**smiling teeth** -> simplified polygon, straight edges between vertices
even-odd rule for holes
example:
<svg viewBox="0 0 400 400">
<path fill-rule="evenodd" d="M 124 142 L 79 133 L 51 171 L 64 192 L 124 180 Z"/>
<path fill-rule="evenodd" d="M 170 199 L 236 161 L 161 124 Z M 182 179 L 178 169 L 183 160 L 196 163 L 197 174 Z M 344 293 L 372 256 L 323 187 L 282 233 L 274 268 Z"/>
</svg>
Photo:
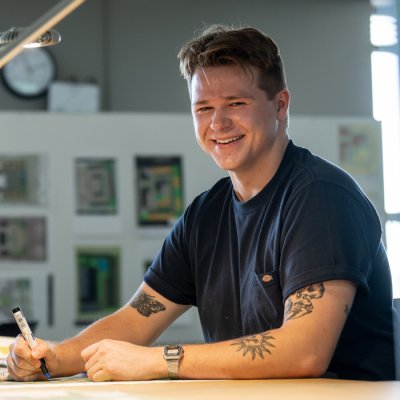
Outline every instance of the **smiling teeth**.
<svg viewBox="0 0 400 400">
<path fill-rule="evenodd" d="M 237 136 L 239 137 L 229 138 L 230 139 L 217 140 L 215 141 L 219 144 L 228 144 L 228 143 L 236 141 L 242 138 L 242 136 Z"/>
</svg>

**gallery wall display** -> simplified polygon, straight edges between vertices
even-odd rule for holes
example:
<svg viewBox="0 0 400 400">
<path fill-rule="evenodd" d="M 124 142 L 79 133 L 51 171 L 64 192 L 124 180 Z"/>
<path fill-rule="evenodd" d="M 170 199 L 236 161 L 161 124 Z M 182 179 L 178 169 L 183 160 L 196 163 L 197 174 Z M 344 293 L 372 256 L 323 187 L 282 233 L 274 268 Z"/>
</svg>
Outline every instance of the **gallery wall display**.
<svg viewBox="0 0 400 400">
<path fill-rule="evenodd" d="M 170 225 L 180 216 L 183 211 L 183 183 L 181 158 L 178 156 L 139 156 L 135 158 L 136 174 L 137 208 L 137 217 L 139 226 L 154 225 Z"/>
<path fill-rule="evenodd" d="M 46 230 L 46 221 L 44 217 L 10 217 L 0 216 L 0 261 L 5 260 L 13 260 L 44 261 L 46 258 L 47 251 Z"/>
<path fill-rule="evenodd" d="M 76 257 L 78 296 L 77 302 L 78 306 L 76 323 L 84 325 L 116 310 L 120 305 L 120 249 L 116 247 L 80 247 L 76 249 Z"/>
<path fill-rule="evenodd" d="M 80 215 L 108 215 L 117 213 L 116 182 L 116 161 L 111 158 L 76 158 L 75 163 L 76 193 L 76 212 Z"/>
<path fill-rule="evenodd" d="M 38 155 L 14 155 L 0 154 L 0 205 L 43 205 L 46 199 L 45 186 L 45 181 L 46 157 Z"/>
</svg>

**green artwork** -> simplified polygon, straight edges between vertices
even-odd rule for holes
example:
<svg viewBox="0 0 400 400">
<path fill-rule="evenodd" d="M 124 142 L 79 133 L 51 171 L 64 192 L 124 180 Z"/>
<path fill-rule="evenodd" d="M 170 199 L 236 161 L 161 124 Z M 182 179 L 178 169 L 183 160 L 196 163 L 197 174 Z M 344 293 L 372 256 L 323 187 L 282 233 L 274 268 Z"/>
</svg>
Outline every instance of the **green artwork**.
<svg viewBox="0 0 400 400">
<path fill-rule="evenodd" d="M 183 210 L 182 166 L 180 157 L 167 157 L 160 156 L 156 157 L 136 157 L 136 167 L 138 210 L 138 225 L 170 225 L 180 216 Z"/>
<path fill-rule="evenodd" d="M 115 248 L 99 247 L 92 247 L 88 248 L 78 248 L 76 253 L 78 286 L 78 314 L 77 323 L 86 324 L 116 310 L 120 305 L 120 285 L 119 281 L 120 267 L 120 260 L 119 249 Z"/>
</svg>

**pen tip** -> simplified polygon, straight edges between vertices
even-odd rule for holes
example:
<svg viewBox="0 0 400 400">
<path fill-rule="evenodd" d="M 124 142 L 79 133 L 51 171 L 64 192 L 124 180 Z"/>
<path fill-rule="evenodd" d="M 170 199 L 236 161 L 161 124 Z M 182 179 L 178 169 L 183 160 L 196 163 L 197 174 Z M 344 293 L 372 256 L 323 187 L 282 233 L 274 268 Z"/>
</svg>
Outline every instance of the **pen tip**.
<svg viewBox="0 0 400 400">
<path fill-rule="evenodd" d="M 51 377 L 49 373 L 47 373 L 49 372 L 45 373 L 46 378 L 49 380 Z"/>
</svg>

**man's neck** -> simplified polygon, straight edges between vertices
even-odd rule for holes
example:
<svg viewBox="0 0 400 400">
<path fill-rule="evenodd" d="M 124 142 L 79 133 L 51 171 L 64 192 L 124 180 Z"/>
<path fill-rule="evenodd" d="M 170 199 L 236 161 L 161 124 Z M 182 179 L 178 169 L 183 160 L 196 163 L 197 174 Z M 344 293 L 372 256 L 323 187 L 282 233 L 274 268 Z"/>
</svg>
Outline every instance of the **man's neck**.
<svg viewBox="0 0 400 400">
<path fill-rule="evenodd" d="M 245 171 L 234 172 L 230 171 L 229 173 L 234 189 L 236 195 L 240 201 L 244 202 L 249 200 L 255 196 L 268 184 L 275 174 L 278 169 L 283 157 L 289 141 L 289 137 L 286 134 L 274 143 L 274 145 L 266 156 L 265 161 L 256 165 L 252 168 Z"/>
</svg>

